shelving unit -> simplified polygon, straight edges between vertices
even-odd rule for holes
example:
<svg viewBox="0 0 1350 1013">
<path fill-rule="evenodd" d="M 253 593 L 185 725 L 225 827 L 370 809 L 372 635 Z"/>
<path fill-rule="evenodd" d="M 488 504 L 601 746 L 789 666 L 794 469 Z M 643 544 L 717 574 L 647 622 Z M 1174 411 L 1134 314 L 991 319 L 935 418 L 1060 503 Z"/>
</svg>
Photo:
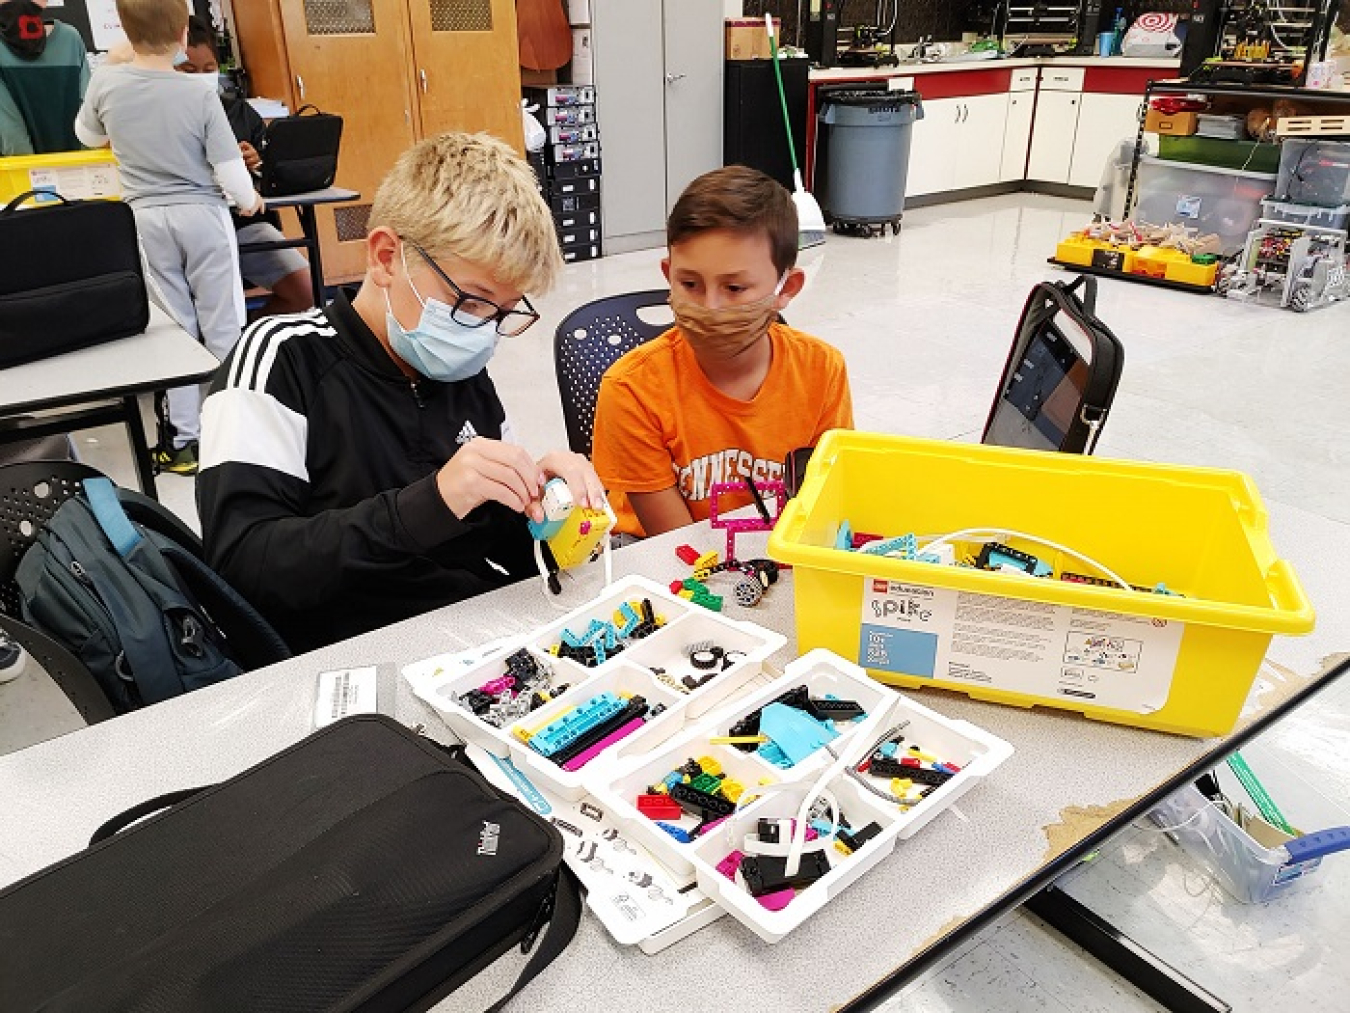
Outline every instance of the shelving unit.
<svg viewBox="0 0 1350 1013">
<path fill-rule="evenodd" d="M 1144 104 L 1146 108 L 1154 97 L 1162 95 L 1196 95 L 1271 102 L 1281 99 L 1327 107 L 1326 113 L 1350 113 L 1350 93 L 1272 86 L 1251 86 L 1216 84 L 1197 84 L 1184 81 L 1150 81 L 1145 89 Z M 1130 216 L 1134 209 L 1137 175 L 1143 143 L 1144 123 L 1141 118 L 1136 138 L 1135 150 L 1131 165 L 1124 204 L 1126 217 Z"/>
</svg>

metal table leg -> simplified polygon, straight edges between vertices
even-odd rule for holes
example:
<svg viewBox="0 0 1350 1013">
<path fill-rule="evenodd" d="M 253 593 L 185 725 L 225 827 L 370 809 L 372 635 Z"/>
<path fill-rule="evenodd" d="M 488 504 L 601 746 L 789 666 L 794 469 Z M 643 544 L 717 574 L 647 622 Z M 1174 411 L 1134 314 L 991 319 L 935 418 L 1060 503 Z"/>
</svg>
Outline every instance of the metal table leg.
<svg viewBox="0 0 1350 1013">
<path fill-rule="evenodd" d="M 137 395 L 128 395 L 122 398 L 122 418 L 127 430 L 141 490 L 147 496 L 157 499 L 153 462 L 148 447 Z"/>
<path fill-rule="evenodd" d="M 1122 977 L 1174 1013 L 1231 1013 L 1232 1007 L 1153 954 L 1068 894 L 1051 884 L 1028 899 L 1024 906 L 1069 940 L 1083 948 Z"/>
</svg>

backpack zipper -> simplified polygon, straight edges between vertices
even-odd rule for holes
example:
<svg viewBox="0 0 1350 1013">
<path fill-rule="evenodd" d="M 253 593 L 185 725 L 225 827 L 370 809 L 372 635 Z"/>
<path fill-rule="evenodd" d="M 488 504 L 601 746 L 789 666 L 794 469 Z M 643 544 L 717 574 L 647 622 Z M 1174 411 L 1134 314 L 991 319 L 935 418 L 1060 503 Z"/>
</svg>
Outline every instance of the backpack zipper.
<svg viewBox="0 0 1350 1013">
<path fill-rule="evenodd" d="M 550 919 L 553 911 L 558 883 L 555 878 L 555 887 L 545 898 L 531 925 L 520 944 L 520 950 L 522 954 L 528 954 L 531 950 L 541 931 Z"/>
<path fill-rule="evenodd" d="M 409 386 L 416 404 L 419 409 L 425 409 L 426 405 L 418 385 L 417 381 L 409 381 Z"/>
<path fill-rule="evenodd" d="M 93 617 L 95 624 L 101 626 L 104 637 L 110 647 L 114 645 L 120 646 L 121 640 L 116 630 L 116 625 L 106 605 L 98 592 L 93 580 L 80 562 L 72 556 L 67 568 L 79 584 L 88 590 L 91 597 L 97 604 L 102 615 Z M 127 668 L 125 650 L 119 650 L 114 660 L 114 670 L 117 677 L 135 687 L 134 677 Z M 106 618 L 107 623 L 101 623 L 100 618 Z"/>
</svg>

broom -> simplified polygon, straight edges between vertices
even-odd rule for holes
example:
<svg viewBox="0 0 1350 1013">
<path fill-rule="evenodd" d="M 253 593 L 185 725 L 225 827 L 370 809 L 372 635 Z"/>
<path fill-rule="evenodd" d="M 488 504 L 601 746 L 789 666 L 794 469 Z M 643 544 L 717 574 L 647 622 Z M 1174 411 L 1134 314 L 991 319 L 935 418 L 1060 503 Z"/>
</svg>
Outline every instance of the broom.
<svg viewBox="0 0 1350 1013">
<path fill-rule="evenodd" d="M 822 211 L 814 197 L 805 189 L 797 159 L 783 81 L 778 59 L 778 51 L 774 34 L 772 16 L 766 12 L 765 19 L 775 76 L 777 83 L 793 172 L 794 191 L 792 196 L 797 212 L 799 223 L 798 248 L 805 249 L 824 244 L 826 236 L 826 225 Z"/>
</svg>

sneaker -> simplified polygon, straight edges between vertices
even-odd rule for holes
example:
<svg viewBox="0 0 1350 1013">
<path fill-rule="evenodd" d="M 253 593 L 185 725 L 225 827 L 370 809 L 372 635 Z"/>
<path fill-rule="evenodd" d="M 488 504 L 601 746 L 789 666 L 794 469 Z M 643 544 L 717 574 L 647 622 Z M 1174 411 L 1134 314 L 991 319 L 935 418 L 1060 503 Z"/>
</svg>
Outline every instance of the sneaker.
<svg viewBox="0 0 1350 1013">
<path fill-rule="evenodd" d="M 167 472 L 187 476 L 197 475 L 198 470 L 197 441 L 191 441 L 181 448 L 177 448 L 160 446 L 153 451 L 153 459 L 156 473 Z"/>
<path fill-rule="evenodd" d="M 26 652 L 15 641 L 2 631 L 0 631 L 0 684 L 8 683 L 19 677 L 25 668 Z"/>
</svg>

